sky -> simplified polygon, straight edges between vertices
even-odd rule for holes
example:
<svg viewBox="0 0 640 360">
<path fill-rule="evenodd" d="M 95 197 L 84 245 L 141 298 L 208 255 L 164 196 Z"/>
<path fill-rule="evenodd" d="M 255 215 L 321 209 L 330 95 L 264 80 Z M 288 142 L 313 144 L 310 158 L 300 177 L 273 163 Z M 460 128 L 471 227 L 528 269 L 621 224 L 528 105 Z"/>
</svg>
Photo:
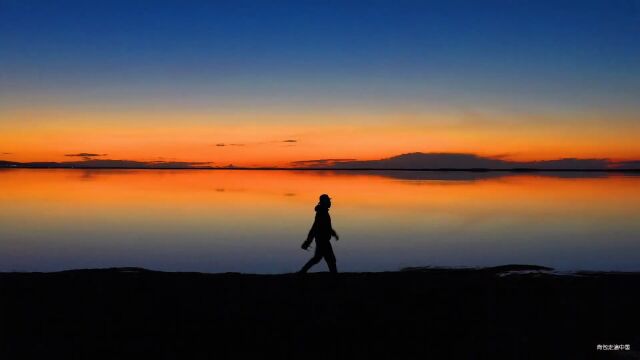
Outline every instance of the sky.
<svg viewBox="0 0 640 360">
<path fill-rule="evenodd" d="M 374 160 L 412 152 L 465 153 L 516 161 L 528 161 L 564 158 L 606 158 L 621 161 L 640 160 L 640 43 L 640 0 L 584 1 L 242 1 L 62 1 L 0 0 L 0 159 L 12 161 L 69 161 L 76 154 L 95 154 L 92 159 L 210 162 L 214 165 L 285 166 L 296 161 L 327 159 Z"/>
</svg>

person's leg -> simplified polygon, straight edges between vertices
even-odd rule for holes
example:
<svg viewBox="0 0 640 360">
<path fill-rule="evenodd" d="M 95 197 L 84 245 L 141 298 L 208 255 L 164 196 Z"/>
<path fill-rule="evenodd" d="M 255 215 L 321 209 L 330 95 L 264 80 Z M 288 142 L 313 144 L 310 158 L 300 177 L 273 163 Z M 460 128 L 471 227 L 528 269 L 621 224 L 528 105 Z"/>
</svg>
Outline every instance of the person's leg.
<svg viewBox="0 0 640 360">
<path fill-rule="evenodd" d="M 337 272 L 337 261 L 331 245 L 328 241 L 324 250 L 324 258 L 328 266 L 331 273 L 336 274 Z"/>
<path fill-rule="evenodd" d="M 317 256 L 313 256 L 299 271 L 299 273 L 305 273 L 313 266 L 319 262 L 322 258 Z"/>
<path fill-rule="evenodd" d="M 313 266 L 318 263 L 322 259 L 322 255 L 320 247 L 316 242 L 316 247 L 314 255 L 299 271 L 299 273 L 305 273 Z"/>
</svg>

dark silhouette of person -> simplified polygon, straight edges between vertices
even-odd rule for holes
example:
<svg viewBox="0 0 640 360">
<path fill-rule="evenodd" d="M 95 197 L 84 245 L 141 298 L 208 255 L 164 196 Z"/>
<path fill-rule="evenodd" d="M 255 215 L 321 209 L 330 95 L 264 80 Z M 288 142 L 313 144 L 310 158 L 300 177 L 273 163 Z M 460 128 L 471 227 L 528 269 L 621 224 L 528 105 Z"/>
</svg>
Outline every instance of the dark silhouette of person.
<svg viewBox="0 0 640 360">
<path fill-rule="evenodd" d="M 336 259 L 330 241 L 332 236 L 339 240 L 339 236 L 332 227 L 329 212 L 331 205 L 331 198 L 326 194 L 322 194 L 319 198 L 319 202 L 315 208 L 316 213 L 314 222 L 308 234 L 307 238 L 302 245 L 302 249 L 307 250 L 314 238 L 316 243 L 315 254 L 302 268 L 298 273 L 306 273 L 311 267 L 319 262 L 324 258 L 328 266 L 331 273 L 337 273 Z"/>
</svg>

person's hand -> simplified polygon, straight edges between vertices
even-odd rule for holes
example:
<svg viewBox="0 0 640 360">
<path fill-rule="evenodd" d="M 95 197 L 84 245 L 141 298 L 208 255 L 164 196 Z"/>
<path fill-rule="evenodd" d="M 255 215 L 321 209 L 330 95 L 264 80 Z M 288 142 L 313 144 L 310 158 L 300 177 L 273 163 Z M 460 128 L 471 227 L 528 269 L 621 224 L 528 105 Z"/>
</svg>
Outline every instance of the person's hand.
<svg viewBox="0 0 640 360">
<path fill-rule="evenodd" d="M 308 249 L 310 245 L 310 241 L 309 240 L 305 240 L 302 244 L 301 248 L 304 250 L 307 250 Z"/>
<path fill-rule="evenodd" d="M 339 237 L 337 233 L 336 232 L 335 237 L 336 241 L 340 240 L 339 239 Z"/>
</svg>

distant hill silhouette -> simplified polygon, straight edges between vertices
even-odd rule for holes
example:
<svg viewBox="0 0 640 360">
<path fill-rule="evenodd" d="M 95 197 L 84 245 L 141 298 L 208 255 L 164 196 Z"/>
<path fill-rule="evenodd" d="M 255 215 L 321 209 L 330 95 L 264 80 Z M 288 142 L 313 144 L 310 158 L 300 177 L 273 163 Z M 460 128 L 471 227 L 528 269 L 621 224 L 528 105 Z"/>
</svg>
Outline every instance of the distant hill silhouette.
<svg viewBox="0 0 640 360">
<path fill-rule="evenodd" d="M 611 168 L 613 163 L 606 159 L 588 159 L 566 158 L 561 159 L 527 162 L 519 162 L 480 156 L 475 154 L 463 153 L 423 153 L 417 152 L 404 154 L 384 159 L 363 161 L 344 161 L 333 163 L 331 167 L 337 169 L 459 169 L 492 169 L 499 170 L 512 169 L 569 170 L 603 170 Z"/>
<path fill-rule="evenodd" d="M 634 161 L 629 161 L 616 163 L 615 166 L 618 169 L 640 169 L 640 160 L 636 160 Z"/>
<path fill-rule="evenodd" d="M 0 160 L 0 167 L 9 167 L 21 165 L 21 163 L 17 162 L 8 161 Z"/>
<path fill-rule="evenodd" d="M 115 159 L 95 159 L 90 156 L 101 156 L 105 154 L 96 154 L 84 153 L 64 155 L 82 157 L 83 160 L 58 162 L 19 162 L 0 160 L 0 168 L 18 167 L 23 168 L 104 168 L 159 169 L 165 168 L 174 169 L 191 169 L 195 168 L 210 169 L 228 168 L 239 169 L 275 169 L 279 170 L 290 169 L 321 169 L 342 170 L 346 169 L 363 170 L 512 170 L 585 170 L 589 171 L 606 170 L 640 170 L 640 160 L 633 160 L 617 162 L 605 158 L 601 159 L 593 158 L 589 159 L 571 158 L 523 162 L 488 157 L 470 153 L 429 153 L 413 152 L 377 160 L 329 159 L 304 160 L 291 162 L 289 167 L 272 167 L 213 166 L 211 162 L 148 161 L 123 160 Z"/>
<path fill-rule="evenodd" d="M 25 163 L 0 160 L 0 167 L 42 168 L 148 168 L 152 169 L 169 168 L 208 168 L 211 162 L 177 162 L 157 161 L 145 162 L 141 161 L 125 160 L 97 159 L 86 159 L 88 160 L 57 162 L 25 162 Z"/>
</svg>

